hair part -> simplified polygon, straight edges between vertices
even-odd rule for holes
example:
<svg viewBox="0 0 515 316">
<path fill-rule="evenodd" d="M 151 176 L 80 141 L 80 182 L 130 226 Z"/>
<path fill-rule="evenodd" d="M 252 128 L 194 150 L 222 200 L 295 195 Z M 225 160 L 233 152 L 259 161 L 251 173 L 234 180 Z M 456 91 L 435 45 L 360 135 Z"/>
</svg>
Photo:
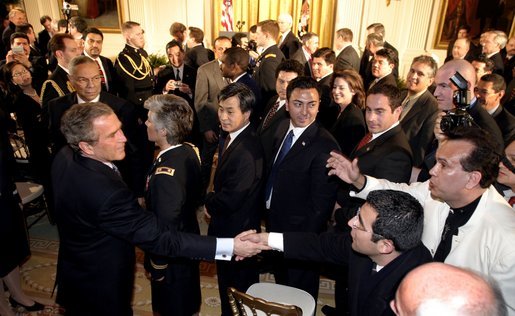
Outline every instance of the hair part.
<svg viewBox="0 0 515 316">
<path fill-rule="evenodd" d="M 250 88 L 246 85 L 241 83 L 235 82 L 237 83 L 232 83 L 223 88 L 220 92 L 218 96 L 218 103 L 232 97 L 236 96 L 239 101 L 239 106 L 242 113 L 252 112 L 255 106 L 256 102 L 256 98 L 254 94 Z"/>
</svg>

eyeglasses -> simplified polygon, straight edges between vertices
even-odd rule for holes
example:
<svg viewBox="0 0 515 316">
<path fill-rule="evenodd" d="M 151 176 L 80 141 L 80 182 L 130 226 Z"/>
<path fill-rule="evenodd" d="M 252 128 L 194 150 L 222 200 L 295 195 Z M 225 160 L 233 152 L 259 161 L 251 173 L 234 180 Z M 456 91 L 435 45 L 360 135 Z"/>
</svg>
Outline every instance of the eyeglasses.
<svg viewBox="0 0 515 316">
<path fill-rule="evenodd" d="M 351 227 L 354 229 L 361 230 L 361 231 L 370 233 L 377 239 L 386 239 L 385 237 L 379 234 L 374 233 L 373 231 L 369 231 L 364 228 L 363 225 L 360 215 L 360 209 L 359 207 L 356 213 L 356 214 L 351 222 Z"/>
<path fill-rule="evenodd" d="M 92 78 L 78 77 L 75 78 L 76 82 L 80 84 L 81 85 L 86 85 L 91 82 L 93 84 L 97 84 L 101 82 L 102 78 L 102 76 L 96 76 Z"/>
<path fill-rule="evenodd" d="M 22 71 L 14 73 L 12 75 L 13 78 L 20 77 L 20 76 L 28 74 L 30 72 L 27 70 L 22 70 Z"/>
</svg>

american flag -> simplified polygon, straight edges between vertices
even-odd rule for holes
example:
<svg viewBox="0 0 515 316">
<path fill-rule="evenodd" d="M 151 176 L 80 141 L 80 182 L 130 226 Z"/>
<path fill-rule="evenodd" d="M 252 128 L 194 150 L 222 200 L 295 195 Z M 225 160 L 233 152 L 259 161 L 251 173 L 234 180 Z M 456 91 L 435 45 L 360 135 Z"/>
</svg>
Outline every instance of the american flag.
<svg viewBox="0 0 515 316">
<path fill-rule="evenodd" d="M 225 31 L 233 31 L 233 11 L 232 0 L 223 0 L 222 3 L 222 13 L 221 24 Z"/>
</svg>

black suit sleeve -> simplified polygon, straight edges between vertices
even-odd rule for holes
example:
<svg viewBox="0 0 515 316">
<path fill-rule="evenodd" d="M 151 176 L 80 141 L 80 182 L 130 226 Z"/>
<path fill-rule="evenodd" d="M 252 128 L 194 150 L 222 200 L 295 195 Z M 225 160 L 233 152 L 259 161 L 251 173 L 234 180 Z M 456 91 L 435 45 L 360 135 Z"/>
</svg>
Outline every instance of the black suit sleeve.
<svg viewBox="0 0 515 316">
<path fill-rule="evenodd" d="M 286 258 L 320 262 L 326 262 L 340 264 L 348 263 L 350 251 L 352 251 L 351 246 L 352 241 L 348 233 L 328 233 L 328 232 L 318 235 L 314 233 L 304 233 L 288 232 L 283 234 L 284 254 Z"/>
</svg>

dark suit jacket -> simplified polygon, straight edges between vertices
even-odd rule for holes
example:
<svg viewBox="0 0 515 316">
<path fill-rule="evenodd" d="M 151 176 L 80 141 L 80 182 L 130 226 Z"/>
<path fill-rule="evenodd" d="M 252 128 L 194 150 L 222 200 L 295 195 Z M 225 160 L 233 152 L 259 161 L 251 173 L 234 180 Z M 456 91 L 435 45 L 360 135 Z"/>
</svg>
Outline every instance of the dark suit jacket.
<svg viewBox="0 0 515 316">
<path fill-rule="evenodd" d="M 254 71 L 253 78 L 257 83 L 261 90 L 261 95 L 263 99 L 267 100 L 276 93 L 275 88 L 276 81 L 275 74 L 276 69 L 279 64 L 285 59 L 283 54 L 281 50 L 275 44 L 263 51 L 257 61 L 257 65 Z"/>
<path fill-rule="evenodd" d="M 358 108 L 355 104 L 351 103 L 341 112 L 330 130 L 331 133 L 338 142 L 342 153 L 348 157 L 361 140 L 365 135 L 367 131 L 364 114 L 362 110 Z"/>
<path fill-rule="evenodd" d="M 408 139 L 413 155 L 413 165 L 419 167 L 423 162 L 426 152 L 430 150 L 431 144 L 434 138 L 434 126 L 437 115 L 439 111 L 437 102 L 433 95 L 428 91 L 426 91 L 417 99 L 410 110 L 402 120 L 400 123 Z M 403 99 L 407 96 L 407 90 L 403 94 Z"/>
<path fill-rule="evenodd" d="M 350 156 L 351 159 L 358 158 L 358 165 L 362 173 L 381 179 L 386 179 L 393 182 L 408 182 L 410 178 L 412 165 L 412 158 L 411 149 L 407 139 L 400 125 L 398 125 L 373 140 L 358 150 L 355 150 Z"/>
<path fill-rule="evenodd" d="M 195 94 L 195 87 L 196 83 L 197 71 L 193 68 L 185 64 L 184 65 L 182 72 L 180 75 L 182 83 L 187 84 L 190 88 L 192 92 L 191 98 L 189 95 L 182 92 L 177 89 L 168 92 L 170 94 L 174 94 L 182 97 L 187 100 L 189 104 L 193 107 L 193 102 Z M 154 94 L 161 94 L 163 91 L 166 84 L 169 80 L 176 80 L 176 74 L 174 68 L 170 65 L 166 65 L 165 68 L 160 70 L 157 76 L 157 80 L 154 89 Z"/>
<path fill-rule="evenodd" d="M 504 60 L 500 52 L 499 52 L 490 57 L 490 58 L 494 63 L 494 68 L 493 72 L 502 76 L 504 75 Z"/>
<path fill-rule="evenodd" d="M 292 32 L 293 31 L 289 31 L 284 40 L 279 46 L 285 57 L 285 59 L 290 59 L 296 51 L 300 49 L 302 45 L 302 44 L 299 40 Z"/>
<path fill-rule="evenodd" d="M 146 251 L 161 255 L 190 257 L 201 259 L 213 259 L 217 241 L 213 238 L 178 232 L 167 228 L 152 213 L 144 211 L 137 202 L 135 197 L 115 171 L 102 162 L 85 157 L 66 146 L 59 153 L 53 162 L 52 175 L 55 197 L 55 218 L 59 232 L 60 242 L 56 281 L 59 288 L 56 301 L 72 314 L 89 315 L 131 315 L 131 301 L 133 289 L 135 256 L 134 245 Z"/>
<path fill-rule="evenodd" d="M 184 63 L 189 66 L 196 70 L 202 65 L 210 61 L 209 58 L 207 49 L 202 45 L 198 45 L 191 48 L 188 48 L 186 51 Z"/>
<path fill-rule="evenodd" d="M 496 111 L 492 115 L 492 116 L 496 122 L 502 133 L 505 147 L 510 144 L 508 143 L 515 133 L 515 116 L 514 116 L 501 106 L 499 106 Z"/>
<path fill-rule="evenodd" d="M 235 82 L 238 82 L 244 84 L 251 89 L 254 94 L 256 98 L 256 102 L 252 112 L 251 119 L 252 123 L 257 125 L 261 119 L 263 114 L 263 110 L 262 97 L 260 88 L 256 82 L 249 74 L 245 74 Z"/>
<path fill-rule="evenodd" d="M 263 148 L 265 161 L 266 165 L 272 164 L 274 158 L 273 156 L 274 144 L 278 135 L 277 135 L 277 130 L 282 122 L 289 121 L 289 114 L 284 105 L 277 111 L 271 119 L 270 123 L 265 127 L 263 125 L 265 119 L 273 105 L 275 104 L 278 99 L 278 95 L 276 95 L 270 99 L 266 107 L 264 112 L 263 119 L 260 123 L 257 129 L 257 133 L 260 139 Z"/>
<path fill-rule="evenodd" d="M 234 237 L 242 231 L 253 229 L 259 230 L 260 224 L 260 210 L 262 210 L 263 178 L 264 162 L 263 153 L 259 139 L 253 131 L 253 127 L 249 125 L 237 136 L 219 159 L 213 182 L 214 192 L 209 193 L 206 199 L 205 206 L 211 218 L 207 235 L 221 237 Z"/>
<path fill-rule="evenodd" d="M 119 80 L 116 71 L 112 62 L 109 58 L 103 56 L 99 56 L 100 59 L 105 73 L 105 78 L 107 82 L 109 89 L 105 90 L 108 92 L 112 94 L 117 95 L 118 91 Z"/>
<path fill-rule="evenodd" d="M 394 73 L 390 73 L 390 74 L 384 77 L 375 83 L 373 86 L 380 85 L 392 85 L 396 87 L 397 87 L 397 83 L 394 75 L 392 74 Z M 372 82 L 367 90 L 368 91 L 372 86 Z"/>
<path fill-rule="evenodd" d="M 306 57 L 302 48 L 302 47 L 298 49 L 290 58 L 298 61 L 303 65 L 304 65 L 304 74 L 307 76 L 312 77 L 312 71 L 310 65 L 310 64 L 306 58 Z"/>
<path fill-rule="evenodd" d="M 145 200 L 147 209 L 155 214 L 158 219 L 168 224 L 168 227 L 181 232 L 200 234 L 196 213 L 202 197 L 200 171 L 200 161 L 196 149 L 187 144 L 171 149 L 164 153 L 156 160 L 147 176 L 148 182 L 145 192 Z M 187 302 L 183 301 L 174 303 L 189 306 L 194 314 L 200 302 L 199 261 L 183 258 L 171 258 L 145 253 L 145 269 L 150 272 L 154 280 L 165 276 L 164 282 L 178 286 L 188 293 L 199 293 L 194 297 L 187 297 Z M 171 296 L 168 300 L 174 300 Z"/>
<path fill-rule="evenodd" d="M 277 232 L 294 231 L 321 232 L 325 230 L 333 209 L 336 198 L 337 179 L 327 176 L 326 162 L 332 150 L 339 150 L 337 143 L 330 133 L 322 127 L 315 121 L 306 129 L 293 145 L 278 167 L 277 176 L 274 182 L 268 221 L 268 230 Z M 278 129 L 276 141 L 272 157 L 276 157 L 282 142 L 288 130 L 290 122 L 285 120 Z M 273 160 L 268 166 L 268 170 L 272 169 Z"/>
<path fill-rule="evenodd" d="M 351 44 L 342 50 L 338 55 L 334 67 L 334 71 L 339 71 L 347 69 L 353 69 L 359 72 L 360 68 L 360 59 L 358 54 Z"/>
<path fill-rule="evenodd" d="M 51 38 L 49 33 L 44 29 L 38 33 L 38 39 L 37 44 L 38 42 L 38 47 L 43 56 L 45 56 L 48 52 L 48 43 L 50 39 Z"/>
<path fill-rule="evenodd" d="M 418 266 L 432 261 L 432 256 L 422 243 L 418 246 L 404 252 L 376 273 L 372 273 L 374 262 L 368 257 L 353 251 L 351 247 L 352 239 L 348 233 L 323 233 L 319 236 L 307 233 L 284 233 L 284 253 L 286 258 L 341 264 L 347 264 L 349 268 L 348 273 L 348 286 L 349 294 L 348 309 L 353 316 L 364 315 L 394 315 L 389 306 L 390 301 L 394 298 L 396 290 L 404 276 L 410 271 Z"/>
<path fill-rule="evenodd" d="M 44 82 L 41 91 L 42 106 L 44 111 L 47 107 L 50 100 L 63 96 L 74 91 L 72 86 L 68 79 L 68 75 L 62 67 L 58 66 L 50 76 L 47 81 Z"/>
<path fill-rule="evenodd" d="M 477 100 L 467 108 L 467 112 L 471 115 L 475 123 L 484 130 L 488 132 L 494 141 L 498 153 L 503 153 L 504 148 L 503 135 L 501 131 L 493 117 L 479 104 L 478 104 Z"/>
<path fill-rule="evenodd" d="M 332 102 L 332 94 L 331 79 L 332 75 L 329 75 L 318 81 L 318 85 L 321 91 L 320 99 L 319 112 L 317 115 L 317 121 L 319 121 L 325 129 L 329 130 L 334 124 L 337 118 L 339 112 L 339 108 L 336 104 Z"/>
</svg>

